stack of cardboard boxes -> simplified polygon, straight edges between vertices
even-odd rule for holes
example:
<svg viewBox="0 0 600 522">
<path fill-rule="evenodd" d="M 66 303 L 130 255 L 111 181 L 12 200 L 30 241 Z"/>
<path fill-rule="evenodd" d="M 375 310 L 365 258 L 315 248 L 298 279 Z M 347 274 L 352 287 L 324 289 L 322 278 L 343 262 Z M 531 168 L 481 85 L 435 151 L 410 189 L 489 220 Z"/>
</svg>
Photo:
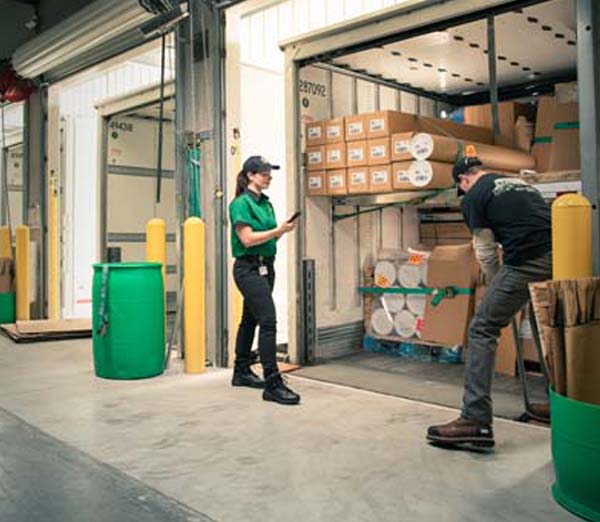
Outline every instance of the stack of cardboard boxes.
<svg viewBox="0 0 600 522">
<path fill-rule="evenodd" d="M 415 133 L 425 131 L 451 136 L 455 138 L 490 144 L 492 140 L 491 130 L 394 111 L 382 111 L 308 123 L 306 127 L 307 196 L 359 194 L 452 187 L 451 166 L 445 163 L 415 160 L 411 147 Z"/>
<path fill-rule="evenodd" d="M 579 121 L 579 110 L 577 88 L 577 83 L 568 83 L 555 85 L 555 96 L 549 96 L 539 97 L 534 144 L 532 152 L 536 159 L 537 172 L 549 172 L 579 170 L 580 166 Z"/>
</svg>

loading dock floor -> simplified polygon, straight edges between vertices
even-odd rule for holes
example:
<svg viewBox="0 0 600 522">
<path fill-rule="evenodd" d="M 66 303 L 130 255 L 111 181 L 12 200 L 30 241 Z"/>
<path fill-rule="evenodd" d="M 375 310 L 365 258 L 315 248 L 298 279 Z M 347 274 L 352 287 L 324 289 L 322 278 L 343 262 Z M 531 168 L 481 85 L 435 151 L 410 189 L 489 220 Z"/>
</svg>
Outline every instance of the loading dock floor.
<svg viewBox="0 0 600 522">
<path fill-rule="evenodd" d="M 291 376 L 291 381 L 303 398 L 303 405 L 290 409 L 261 401 L 256 390 L 230 388 L 230 371 L 214 370 L 203 376 L 186 376 L 177 365 L 162 377 L 141 381 L 105 381 L 93 377 L 90 340 L 23 345 L 15 345 L 4 338 L 0 340 L 0 409 L 0 446 L 14 447 L 37 458 L 23 459 L 0 450 L 0 520 L 32 522 L 31 509 L 43 509 L 45 522 L 96 520 L 86 514 L 95 512 L 96 504 L 84 500 L 100 493 L 116 514 L 103 520 L 134 520 L 135 508 L 148 515 L 137 520 L 292 521 L 490 521 L 523 520 L 543 522 L 577 520 L 553 503 L 548 489 L 553 482 L 548 429 L 497 420 L 497 453 L 489 455 L 447 451 L 428 446 L 423 439 L 426 426 L 451 418 L 456 412 L 446 408 Z M 86 473 L 92 487 L 83 490 L 69 485 L 69 480 Z M 72 505 L 78 500 L 80 512 L 50 509 L 51 505 Z M 48 470 L 63 479 L 64 487 L 53 487 Z M 132 495 L 116 494 L 124 488 Z"/>
<path fill-rule="evenodd" d="M 464 365 L 418 361 L 396 356 L 364 352 L 361 352 L 347 356 L 329 360 L 313 366 L 307 366 L 297 371 L 295 375 L 312 379 L 395 396 L 458 409 L 462 407 L 462 394 L 464 379 Z M 512 420 L 518 418 L 524 411 L 521 385 L 519 378 L 495 374 L 493 388 L 494 412 L 496 416 Z M 539 374 L 528 373 L 528 384 L 533 402 L 547 401 L 544 391 L 543 377 Z"/>
</svg>

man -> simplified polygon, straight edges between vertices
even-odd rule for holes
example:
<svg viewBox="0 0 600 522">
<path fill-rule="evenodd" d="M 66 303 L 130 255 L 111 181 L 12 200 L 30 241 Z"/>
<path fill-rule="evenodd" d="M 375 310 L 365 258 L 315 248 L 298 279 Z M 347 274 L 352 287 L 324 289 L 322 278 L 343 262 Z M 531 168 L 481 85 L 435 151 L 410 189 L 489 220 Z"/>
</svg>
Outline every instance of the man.
<svg viewBox="0 0 600 522">
<path fill-rule="evenodd" d="M 495 352 L 501 331 L 529 300 L 528 283 L 552 279 L 551 234 L 551 216 L 550 207 L 537 190 L 520 178 L 491 173 L 484 169 L 480 160 L 475 157 L 462 157 L 455 164 L 452 174 L 460 195 L 465 194 L 462 203 L 462 211 L 466 222 L 473 234 L 473 243 L 476 256 L 489 287 L 470 324 L 466 354 L 466 370 L 462 412 L 459 418 L 447 424 L 429 427 L 427 440 L 442 446 L 462 446 L 468 448 L 490 448 L 494 446 L 491 388 L 495 364 Z M 503 247 L 503 265 L 499 263 L 497 242 Z"/>
</svg>

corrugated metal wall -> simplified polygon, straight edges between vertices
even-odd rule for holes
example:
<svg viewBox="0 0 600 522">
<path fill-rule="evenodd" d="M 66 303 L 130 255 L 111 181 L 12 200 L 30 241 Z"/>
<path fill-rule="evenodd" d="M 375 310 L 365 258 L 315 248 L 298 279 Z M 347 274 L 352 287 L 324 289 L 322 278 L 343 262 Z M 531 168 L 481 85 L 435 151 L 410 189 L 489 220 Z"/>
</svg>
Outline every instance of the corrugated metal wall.
<svg viewBox="0 0 600 522">
<path fill-rule="evenodd" d="M 273 5 L 272 1 L 270 6 L 255 11 L 241 18 L 241 63 L 248 65 L 253 65 L 276 71 L 283 71 L 283 53 L 279 50 L 278 43 L 283 40 L 304 33 L 315 30 L 396 5 L 405 3 L 409 0 L 283 0 Z"/>
</svg>

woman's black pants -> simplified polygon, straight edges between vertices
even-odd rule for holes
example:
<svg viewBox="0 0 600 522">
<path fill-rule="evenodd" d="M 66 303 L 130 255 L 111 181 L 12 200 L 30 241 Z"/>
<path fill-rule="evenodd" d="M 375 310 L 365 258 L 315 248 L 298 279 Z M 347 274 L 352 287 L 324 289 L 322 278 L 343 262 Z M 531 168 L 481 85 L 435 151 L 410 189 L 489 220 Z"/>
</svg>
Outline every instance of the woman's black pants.
<svg viewBox="0 0 600 522">
<path fill-rule="evenodd" d="M 275 274 L 273 264 L 275 258 L 264 258 L 256 256 L 235 259 L 233 274 L 235 282 L 243 297 L 243 312 L 236 339 L 236 367 L 241 368 L 250 365 L 251 353 L 256 327 L 259 327 L 258 349 L 265 376 L 277 371 L 276 350 L 276 312 L 272 295 L 275 279 Z M 260 274 L 266 271 L 265 275 Z"/>
</svg>

